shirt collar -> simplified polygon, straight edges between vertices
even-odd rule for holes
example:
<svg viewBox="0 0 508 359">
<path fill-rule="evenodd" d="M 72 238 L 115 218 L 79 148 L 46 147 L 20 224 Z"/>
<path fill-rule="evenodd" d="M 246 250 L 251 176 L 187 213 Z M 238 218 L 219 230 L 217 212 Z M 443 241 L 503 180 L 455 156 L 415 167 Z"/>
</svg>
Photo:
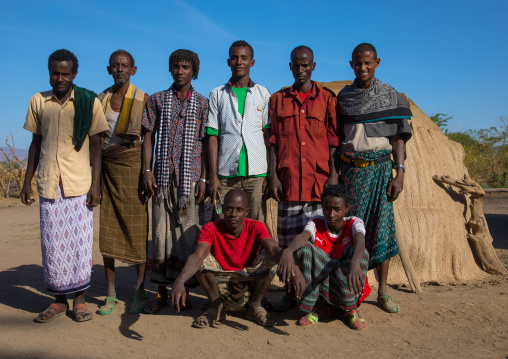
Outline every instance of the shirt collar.
<svg viewBox="0 0 508 359">
<path fill-rule="evenodd" d="M 187 100 L 190 100 L 193 88 L 192 85 L 189 89 L 187 96 Z M 177 98 L 178 94 L 178 92 L 174 87 L 173 89 L 173 93 Z"/>
<path fill-rule="evenodd" d="M 51 90 L 47 92 L 47 94 L 44 99 L 45 101 L 46 102 L 52 100 L 53 98 L 60 103 L 60 101 L 55 95 L 53 90 Z M 72 89 L 71 93 L 67 101 L 71 100 L 74 101 L 74 89 Z"/>
<path fill-rule="evenodd" d="M 248 88 L 249 88 L 253 87 L 255 83 L 249 78 Z M 231 80 L 231 78 L 230 78 L 227 83 L 226 85 L 230 87 L 232 87 Z"/>
</svg>

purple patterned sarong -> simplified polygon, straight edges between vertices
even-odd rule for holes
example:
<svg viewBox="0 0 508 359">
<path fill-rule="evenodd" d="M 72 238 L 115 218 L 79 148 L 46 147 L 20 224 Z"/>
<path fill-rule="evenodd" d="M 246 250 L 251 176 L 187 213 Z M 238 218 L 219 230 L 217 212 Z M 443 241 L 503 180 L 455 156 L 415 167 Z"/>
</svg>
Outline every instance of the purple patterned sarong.
<svg viewBox="0 0 508 359">
<path fill-rule="evenodd" d="M 59 188 L 58 199 L 48 199 L 40 196 L 40 218 L 42 259 L 45 283 L 49 292 L 58 295 L 63 295 L 77 292 L 87 289 L 90 285 L 90 280 L 92 265 L 93 223 L 93 210 L 86 206 L 86 194 L 76 197 L 63 197 Z"/>
</svg>

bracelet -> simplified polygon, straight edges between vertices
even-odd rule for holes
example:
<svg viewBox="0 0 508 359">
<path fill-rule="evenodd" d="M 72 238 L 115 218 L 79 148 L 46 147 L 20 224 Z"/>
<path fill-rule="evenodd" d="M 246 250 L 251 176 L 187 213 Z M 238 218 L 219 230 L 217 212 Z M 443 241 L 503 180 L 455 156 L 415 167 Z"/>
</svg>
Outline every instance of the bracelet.
<svg viewBox="0 0 508 359">
<path fill-rule="evenodd" d="M 143 172 L 151 172 L 151 169 L 146 169 L 148 170 L 144 170 Z"/>
<path fill-rule="evenodd" d="M 204 182 L 207 184 L 210 182 L 204 178 L 200 178 L 199 181 Z"/>
<path fill-rule="evenodd" d="M 394 164 L 393 167 L 394 169 L 401 168 L 403 169 L 403 172 L 405 172 L 405 168 L 406 169 L 404 165 L 398 164 Z"/>
</svg>

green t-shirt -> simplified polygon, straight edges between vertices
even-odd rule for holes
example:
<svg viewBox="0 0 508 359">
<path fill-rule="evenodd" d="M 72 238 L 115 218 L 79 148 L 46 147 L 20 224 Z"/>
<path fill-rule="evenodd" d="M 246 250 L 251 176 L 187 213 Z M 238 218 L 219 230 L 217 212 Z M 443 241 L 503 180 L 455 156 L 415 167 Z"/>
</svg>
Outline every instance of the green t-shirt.
<svg viewBox="0 0 508 359">
<path fill-rule="evenodd" d="M 230 178 L 239 176 L 244 177 L 266 177 L 267 173 L 256 175 L 248 176 L 248 158 L 246 148 L 244 143 L 242 146 L 239 156 L 239 161 L 237 173 L 236 175 L 228 176 L 224 176 L 218 175 L 219 179 L 226 178 Z M 248 87 L 238 88 L 232 87 L 232 89 L 235 93 L 237 97 L 238 101 L 238 111 L 243 118 L 244 113 L 245 101 L 248 89 Z M 219 136 L 220 132 L 216 129 L 206 127 L 205 132 L 208 135 L 215 136 Z M 266 128 L 270 128 L 269 124 L 263 127 Z"/>
</svg>

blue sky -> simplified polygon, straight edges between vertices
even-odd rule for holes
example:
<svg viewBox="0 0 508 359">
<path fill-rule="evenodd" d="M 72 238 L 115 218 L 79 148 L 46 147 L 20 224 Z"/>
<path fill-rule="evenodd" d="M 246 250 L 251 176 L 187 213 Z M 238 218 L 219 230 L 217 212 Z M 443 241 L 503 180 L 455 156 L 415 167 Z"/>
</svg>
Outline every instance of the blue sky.
<svg viewBox="0 0 508 359">
<path fill-rule="evenodd" d="M 508 56 L 506 15 L 508 11 L 508 0 L 465 1 L 318 1 L 186 1 L 116 2 L 94 1 L 0 1 L 0 79 L 1 97 L 0 146 L 4 144 L 5 137 L 12 131 L 18 148 L 28 148 L 32 135 L 22 129 L 30 97 L 36 92 L 50 89 L 47 62 L 50 52 L 64 47 L 74 52 L 80 61 L 76 84 L 99 92 L 113 83 L 105 70 L 110 53 L 119 48 L 127 49 L 134 55 L 139 72 L 131 80 L 148 94 L 168 88 L 171 83 L 167 57 L 176 49 L 185 48 L 198 52 L 201 62 L 199 77 L 194 84 L 197 90 L 206 96 L 215 87 L 226 82 L 230 75 L 226 62 L 229 46 L 235 40 L 244 39 L 254 46 L 256 64 L 250 73 L 253 80 L 265 86 L 272 92 L 291 84 L 293 79 L 288 66 L 290 52 L 295 46 L 303 44 L 313 48 L 317 66 L 312 78 L 319 81 L 351 80 L 355 77 L 349 65 L 352 49 L 360 42 L 370 42 L 376 46 L 381 63 L 375 75 L 407 95 L 429 116 L 438 112 L 454 115 L 450 130 L 460 131 L 489 127 L 496 124 L 499 117 L 508 115 L 508 71 L 504 70 Z"/>
</svg>

